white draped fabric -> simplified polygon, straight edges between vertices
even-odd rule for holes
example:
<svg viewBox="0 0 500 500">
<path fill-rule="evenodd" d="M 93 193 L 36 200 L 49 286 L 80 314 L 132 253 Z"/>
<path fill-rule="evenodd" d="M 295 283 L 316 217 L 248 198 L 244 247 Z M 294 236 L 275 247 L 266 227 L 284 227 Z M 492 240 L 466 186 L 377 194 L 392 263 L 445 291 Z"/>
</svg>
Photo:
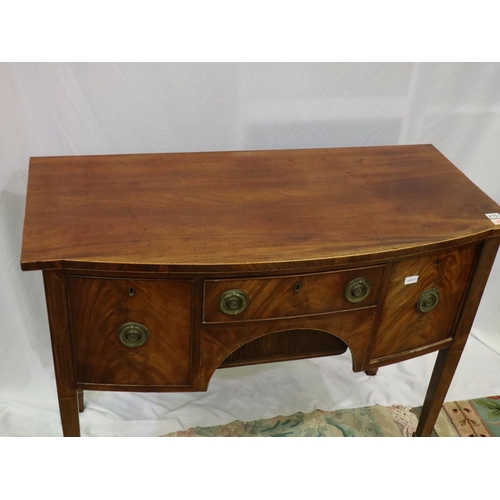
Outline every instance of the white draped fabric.
<svg viewBox="0 0 500 500">
<path fill-rule="evenodd" d="M 29 156 L 33 156 L 355 146 L 432 143 L 495 201 L 500 203 L 500 63 L 241 63 L 5 63 L 0 66 L 0 436 L 61 436 L 47 317 L 41 272 L 21 272 L 19 264 Z M 318 409 L 326 410 L 377 404 L 421 405 L 436 354 L 379 369 L 377 377 L 352 372 L 350 352 L 341 356 L 216 371 L 207 393 L 148 394 L 86 392 L 86 410 L 80 417 L 83 436 L 153 436 L 196 425 L 216 425 L 236 419 L 249 420 Z M 496 262 L 463 357 L 446 399 L 453 400 L 500 394 L 500 257 Z"/>
</svg>

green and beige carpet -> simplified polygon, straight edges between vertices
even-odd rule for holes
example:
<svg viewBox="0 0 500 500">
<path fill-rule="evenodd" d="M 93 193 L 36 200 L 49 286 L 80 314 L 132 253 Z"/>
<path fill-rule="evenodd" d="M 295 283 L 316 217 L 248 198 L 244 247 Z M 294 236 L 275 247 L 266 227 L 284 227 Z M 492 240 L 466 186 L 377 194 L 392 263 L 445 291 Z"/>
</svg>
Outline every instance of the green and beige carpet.
<svg viewBox="0 0 500 500">
<path fill-rule="evenodd" d="M 282 416 L 249 422 L 235 421 L 225 425 L 209 427 L 198 427 L 169 434 L 165 437 L 337 437 L 400 437 L 411 436 L 416 429 L 420 408 L 405 407 L 398 405 L 388 407 L 378 406 L 332 411 L 317 410 L 311 413 L 298 413 L 288 416 Z M 440 437 L 500 437 L 500 395 L 464 401 L 446 402 L 441 410 L 434 429 L 433 436 Z"/>
</svg>

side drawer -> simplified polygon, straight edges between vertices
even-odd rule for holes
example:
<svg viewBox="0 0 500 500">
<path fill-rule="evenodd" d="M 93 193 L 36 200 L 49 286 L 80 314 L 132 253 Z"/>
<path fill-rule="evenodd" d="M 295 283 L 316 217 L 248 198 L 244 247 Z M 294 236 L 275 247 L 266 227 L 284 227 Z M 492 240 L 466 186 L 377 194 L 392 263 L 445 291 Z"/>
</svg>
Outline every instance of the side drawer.
<svg viewBox="0 0 500 500">
<path fill-rule="evenodd" d="M 68 276 L 67 279 L 74 349 L 78 382 L 84 384 L 104 384 L 128 386 L 191 386 L 192 324 L 191 312 L 193 281 L 188 280 L 121 279 L 92 277 Z"/>
<path fill-rule="evenodd" d="M 451 338 L 458 311 L 468 283 L 476 253 L 476 244 L 465 247 L 441 251 L 402 260 L 393 265 L 385 301 L 382 307 L 381 319 L 371 354 L 373 364 L 385 358 L 441 342 Z"/>
<path fill-rule="evenodd" d="M 297 275 L 282 277 L 236 279 L 206 280 L 204 284 L 204 300 L 203 319 L 204 323 L 220 323 L 305 316 L 368 307 L 376 305 L 384 266 L 377 266 L 344 271 Z M 363 300 L 350 302 L 346 297 L 345 292 L 350 283 L 353 291 Z M 231 293 L 234 299 L 234 310 L 229 309 L 222 303 L 226 300 L 231 300 Z M 369 291 L 363 299 L 363 289 L 368 282 Z"/>
</svg>

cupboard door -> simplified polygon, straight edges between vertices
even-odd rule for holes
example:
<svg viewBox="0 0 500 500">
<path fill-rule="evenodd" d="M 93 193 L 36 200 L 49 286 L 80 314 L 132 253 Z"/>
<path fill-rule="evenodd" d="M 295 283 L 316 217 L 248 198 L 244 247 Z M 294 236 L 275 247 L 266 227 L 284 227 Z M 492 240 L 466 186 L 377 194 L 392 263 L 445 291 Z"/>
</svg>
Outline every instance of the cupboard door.
<svg viewBox="0 0 500 500">
<path fill-rule="evenodd" d="M 191 317 L 192 291 L 193 285 L 191 280 L 167 280 L 121 279 L 68 276 L 68 288 L 78 383 L 147 386 L 189 386 L 191 382 L 192 321 Z"/>
<path fill-rule="evenodd" d="M 394 264 L 386 297 L 383 306 L 382 316 L 371 355 L 372 361 L 391 355 L 430 345 L 451 337 L 458 310 L 470 276 L 476 252 L 476 245 L 443 251 L 403 260 Z"/>
</svg>

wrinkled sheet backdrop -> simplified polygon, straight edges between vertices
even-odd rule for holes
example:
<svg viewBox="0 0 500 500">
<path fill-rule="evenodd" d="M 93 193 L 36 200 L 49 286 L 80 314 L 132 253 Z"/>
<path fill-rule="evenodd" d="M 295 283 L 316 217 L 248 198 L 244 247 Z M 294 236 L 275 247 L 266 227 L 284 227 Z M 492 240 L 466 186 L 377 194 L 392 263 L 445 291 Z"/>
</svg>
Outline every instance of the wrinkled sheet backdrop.
<svg viewBox="0 0 500 500">
<path fill-rule="evenodd" d="M 61 436 L 41 271 L 21 273 L 19 264 L 29 156 L 225 150 L 300 148 L 432 143 L 496 201 L 500 202 L 500 64 L 343 63 L 229 64 L 206 63 L 198 64 L 0 64 L 0 436 Z M 194 425 L 216 425 L 236 419 L 248 420 L 317 409 L 327 410 L 375 404 L 421 405 L 436 354 L 381 369 L 376 377 L 352 373 L 349 352 L 337 357 L 217 371 L 207 393 L 169 394 L 86 393 L 87 408 L 81 419 L 82 435 L 154 436 Z M 497 259 L 467 346 L 447 399 L 452 400 L 500 394 L 500 263 Z"/>
</svg>

